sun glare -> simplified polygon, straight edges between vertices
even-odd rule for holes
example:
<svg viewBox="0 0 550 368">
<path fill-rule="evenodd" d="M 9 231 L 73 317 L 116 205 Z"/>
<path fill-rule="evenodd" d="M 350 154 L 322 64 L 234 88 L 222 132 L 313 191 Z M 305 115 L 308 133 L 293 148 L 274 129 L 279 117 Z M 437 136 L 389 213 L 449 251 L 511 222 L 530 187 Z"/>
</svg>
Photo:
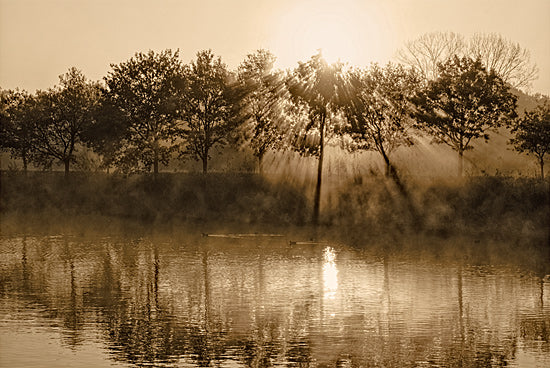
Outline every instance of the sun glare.
<svg viewBox="0 0 550 368">
<path fill-rule="evenodd" d="M 325 13 L 317 14 L 313 13 L 303 25 L 303 30 L 300 34 L 296 35 L 295 43 L 295 47 L 311 54 L 320 49 L 323 55 L 328 62 L 334 62 L 340 59 L 348 61 L 356 59 L 357 47 L 354 47 L 352 40 L 353 30 L 345 18 L 333 13 L 329 14 Z"/>
<path fill-rule="evenodd" d="M 302 2 L 287 10 L 281 20 L 279 26 L 278 38 L 276 47 L 280 57 L 291 63 L 307 59 L 320 50 L 327 61 L 332 62 L 339 60 L 353 65 L 368 64 L 377 55 L 380 39 L 376 23 L 365 10 L 357 7 L 355 2 L 322 1 Z"/>
</svg>

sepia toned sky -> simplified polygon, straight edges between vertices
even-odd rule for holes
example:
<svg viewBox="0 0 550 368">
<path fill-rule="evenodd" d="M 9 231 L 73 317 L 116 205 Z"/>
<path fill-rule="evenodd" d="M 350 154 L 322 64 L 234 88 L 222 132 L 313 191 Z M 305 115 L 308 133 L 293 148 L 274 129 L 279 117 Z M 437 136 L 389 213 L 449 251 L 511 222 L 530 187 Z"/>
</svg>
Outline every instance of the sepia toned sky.
<svg viewBox="0 0 550 368">
<path fill-rule="evenodd" d="M 362 66 L 374 61 L 385 63 L 393 58 L 405 41 L 432 31 L 453 31 L 469 36 L 476 32 L 497 32 L 528 49 L 539 68 L 539 79 L 534 82 L 532 92 L 550 93 L 550 0 L 272 0 L 0 0 L 0 88 L 21 88 L 31 91 L 48 88 L 58 82 L 58 76 L 72 66 L 79 68 L 91 79 L 101 79 L 108 71 L 111 63 L 118 63 L 128 59 L 137 51 L 177 49 L 185 62 L 189 62 L 199 50 L 210 48 L 232 68 L 236 67 L 245 55 L 259 48 L 268 48 L 278 57 L 277 65 L 284 68 L 295 66 L 298 60 L 305 60 L 322 47 L 326 56 Z"/>
</svg>

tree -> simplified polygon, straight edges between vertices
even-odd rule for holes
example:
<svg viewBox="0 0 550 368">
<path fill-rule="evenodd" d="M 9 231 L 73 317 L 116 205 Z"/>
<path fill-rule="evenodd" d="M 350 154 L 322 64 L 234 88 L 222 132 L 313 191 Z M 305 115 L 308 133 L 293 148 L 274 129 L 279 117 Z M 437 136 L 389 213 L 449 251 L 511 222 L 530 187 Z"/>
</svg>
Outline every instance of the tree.
<svg viewBox="0 0 550 368">
<path fill-rule="evenodd" d="M 475 60 L 479 59 L 489 72 L 493 71 L 514 88 L 529 87 L 532 81 L 537 78 L 538 68 L 531 62 L 529 51 L 524 49 L 518 44 L 504 38 L 500 35 L 493 33 L 489 34 L 477 33 L 471 38 L 466 40 L 462 35 L 451 32 L 434 32 L 425 34 L 414 40 L 406 42 L 403 48 L 398 51 L 397 56 L 398 61 L 412 67 L 420 73 L 426 81 L 437 79 L 439 71 L 438 65 L 455 56 L 464 57 L 469 57 Z"/>
<path fill-rule="evenodd" d="M 396 170 L 390 159 L 390 154 L 399 147 L 412 145 L 413 141 L 409 131 L 412 125 L 410 114 L 409 100 L 415 92 L 419 83 L 417 74 L 398 64 L 388 63 L 384 68 L 376 64 L 372 65 L 370 69 L 356 69 L 350 72 L 349 78 L 352 91 L 350 101 L 344 104 L 345 114 L 349 123 L 347 130 L 352 137 L 355 149 L 372 150 L 378 152 L 382 157 L 386 166 L 386 175 L 391 176 L 397 185 L 401 186 Z"/>
<path fill-rule="evenodd" d="M 524 116 L 515 123 L 512 129 L 512 133 L 515 133 L 515 137 L 510 142 L 518 152 L 525 152 L 536 157 L 540 166 L 541 178 L 544 179 L 544 163 L 545 155 L 550 152 L 550 106 L 547 102 L 530 111 L 526 111 Z"/>
<path fill-rule="evenodd" d="M 32 157 L 34 150 L 34 144 L 33 140 L 36 121 L 36 117 L 33 115 L 34 101 L 33 96 L 24 91 L 1 90 L 0 93 L 0 142 L 1 148 L 10 151 L 12 158 L 18 159 L 22 159 L 24 173 L 27 174 L 28 163 L 32 161 Z"/>
<path fill-rule="evenodd" d="M 406 42 L 403 48 L 398 51 L 397 56 L 397 60 L 414 69 L 422 76 L 425 81 L 434 80 L 439 76 L 439 70 L 437 65 L 456 55 L 462 56 L 466 50 L 467 44 L 462 35 L 452 32 L 432 32 L 423 35 L 414 40 Z"/>
<path fill-rule="evenodd" d="M 131 169 L 136 169 L 140 163 L 148 170 L 153 167 L 154 176 L 158 176 L 159 168 L 159 163 L 168 164 L 171 154 L 176 148 L 176 134 L 181 113 L 179 109 L 180 101 L 184 80 L 184 68 L 179 56 L 179 51 L 166 50 L 159 53 L 152 51 L 145 53 L 137 53 L 129 60 L 116 65 L 111 65 L 112 69 L 105 78 L 106 89 L 105 94 L 108 101 L 105 106 L 114 107 L 120 110 L 121 118 L 125 121 L 124 136 L 117 148 L 115 163 L 120 167 Z M 112 119 L 104 119 L 105 124 L 113 123 Z"/>
<path fill-rule="evenodd" d="M 327 64 L 320 51 L 306 62 L 299 62 L 297 67 L 287 81 L 287 87 L 295 104 L 303 107 L 308 117 L 307 124 L 296 132 L 296 140 L 297 148 L 303 153 L 313 154 L 318 157 L 317 180 L 314 198 L 313 223 L 318 224 L 319 217 L 322 174 L 325 140 L 328 130 L 332 129 L 331 123 L 334 123 L 333 115 L 339 108 L 339 92 L 343 92 L 342 64 Z M 312 132 L 315 137 L 312 141 L 308 136 Z"/>
<path fill-rule="evenodd" d="M 98 85 L 86 79 L 80 70 L 73 67 L 66 73 L 60 76 L 60 84 L 46 91 L 38 92 L 36 98 L 36 106 L 37 122 L 33 141 L 36 154 L 35 160 L 44 167 L 48 167 L 56 160 L 64 163 L 65 177 L 69 174 L 70 163 L 75 161 L 75 154 L 82 139 L 82 133 L 93 120 L 92 112 L 98 100 L 100 91 Z"/>
<path fill-rule="evenodd" d="M 281 72 L 273 71 L 273 65 L 276 59 L 274 55 L 265 50 L 259 50 L 252 54 L 249 54 L 239 67 L 237 73 L 237 79 L 244 89 L 244 107 L 246 111 L 246 119 L 240 131 L 241 137 L 252 150 L 258 161 L 258 171 L 262 173 L 262 160 L 267 151 L 281 146 L 280 120 L 283 113 L 283 90 L 284 85 Z"/>
<path fill-rule="evenodd" d="M 123 111 L 112 104 L 103 92 L 99 102 L 93 112 L 93 123 L 86 128 L 82 135 L 82 139 L 93 151 L 101 156 L 101 163 L 99 167 L 108 171 L 114 165 L 123 166 L 124 159 L 119 154 L 120 147 L 126 136 L 129 123 L 127 117 Z M 130 169 L 135 163 L 129 160 L 127 169 Z"/>
<path fill-rule="evenodd" d="M 222 62 L 220 57 L 215 57 L 211 50 L 204 50 L 197 53 L 197 57 L 186 71 L 186 86 L 183 100 L 183 128 L 180 133 L 186 142 L 186 147 L 181 153 L 202 161 L 203 173 L 207 173 L 211 149 L 216 146 L 222 146 L 226 144 L 230 133 L 239 123 L 238 117 L 240 94 L 240 90 L 233 81 L 231 76 L 226 67 Z"/>
<path fill-rule="evenodd" d="M 529 51 L 521 47 L 519 43 L 515 43 L 495 33 L 487 34 L 476 33 L 470 40 L 468 54 L 472 59 L 479 59 L 488 71 L 493 71 L 514 88 L 519 88 L 528 87 L 538 76 L 538 70 L 536 65 L 531 63 Z"/>
<path fill-rule="evenodd" d="M 469 58 L 455 57 L 440 65 L 439 73 L 440 77 L 434 81 L 430 81 L 428 85 L 412 98 L 415 108 L 413 115 L 417 122 L 418 126 L 432 135 L 436 142 L 447 144 L 458 153 L 458 175 L 462 176 L 463 164 L 463 156 L 465 151 L 472 148 L 470 144 L 474 139 L 482 137 L 488 140 L 487 129 L 495 128 L 515 117 L 516 99 L 504 82 L 494 71 L 488 72 L 479 60 L 475 61 Z"/>
</svg>

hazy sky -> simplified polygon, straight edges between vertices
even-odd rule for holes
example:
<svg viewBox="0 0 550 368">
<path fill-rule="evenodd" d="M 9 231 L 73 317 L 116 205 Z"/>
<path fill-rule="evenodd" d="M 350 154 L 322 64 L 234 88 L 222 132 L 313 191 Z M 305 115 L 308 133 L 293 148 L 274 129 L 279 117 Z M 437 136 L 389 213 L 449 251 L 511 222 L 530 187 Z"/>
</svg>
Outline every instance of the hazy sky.
<svg viewBox="0 0 550 368">
<path fill-rule="evenodd" d="M 245 55 L 259 48 L 267 48 L 277 56 L 279 67 L 295 66 L 298 60 L 304 60 L 313 54 L 317 48 L 324 47 L 328 56 L 338 55 L 345 61 L 363 66 L 373 61 L 386 62 L 393 58 L 397 49 L 407 40 L 432 31 L 453 31 L 469 36 L 475 32 L 496 32 L 520 44 L 531 52 L 531 57 L 539 67 L 539 79 L 534 83 L 533 92 L 550 93 L 550 0 L 269 0 L 172 0 L 0 0 L 0 88 L 44 89 L 58 83 L 58 76 L 72 66 L 79 68 L 91 79 L 100 79 L 108 72 L 110 64 L 128 60 L 136 51 L 179 49 L 184 62 L 189 62 L 199 50 L 210 48 L 232 68 L 236 67 Z"/>
</svg>

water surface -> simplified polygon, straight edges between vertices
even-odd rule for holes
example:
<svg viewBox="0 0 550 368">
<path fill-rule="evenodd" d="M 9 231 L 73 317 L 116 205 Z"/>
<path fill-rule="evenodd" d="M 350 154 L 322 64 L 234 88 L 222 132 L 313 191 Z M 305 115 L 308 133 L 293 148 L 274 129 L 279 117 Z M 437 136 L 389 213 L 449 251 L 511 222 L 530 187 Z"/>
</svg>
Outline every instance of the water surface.
<svg viewBox="0 0 550 368">
<path fill-rule="evenodd" d="M 361 251 L 333 242 L 291 243 L 289 237 L 207 237 L 191 233 L 181 236 L 95 235 L 75 236 L 62 234 L 2 236 L 0 250 L 0 367 L 203 366 L 329 366 L 380 367 L 487 366 L 550 366 L 550 282 L 546 273 L 508 263 L 494 263 L 458 257 L 446 257 L 402 251 L 382 252 Z"/>
</svg>

